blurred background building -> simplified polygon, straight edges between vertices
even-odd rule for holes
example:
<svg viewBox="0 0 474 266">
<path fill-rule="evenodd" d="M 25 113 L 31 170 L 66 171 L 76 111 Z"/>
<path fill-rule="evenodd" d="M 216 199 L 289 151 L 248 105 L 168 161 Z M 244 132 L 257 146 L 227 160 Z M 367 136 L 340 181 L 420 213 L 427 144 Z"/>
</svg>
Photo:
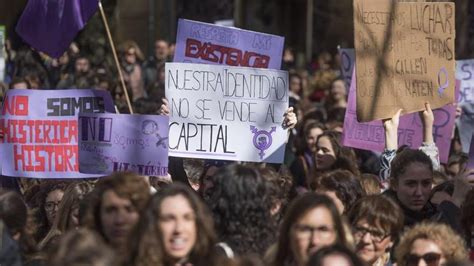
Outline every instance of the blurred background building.
<svg viewBox="0 0 474 266">
<path fill-rule="evenodd" d="M 353 41 L 352 0 L 173 0 L 102 0 L 117 43 L 127 39 L 135 40 L 147 55 L 151 55 L 155 39 L 164 39 L 171 42 L 175 41 L 177 18 L 184 18 L 213 23 L 220 20 L 231 20 L 236 27 L 284 36 L 286 46 L 291 47 L 295 50 L 297 64 L 302 66 L 313 60 L 315 56 L 323 51 L 335 53 L 338 45 L 342 47 L 354 47 Z M 456 59 L 474 58 L 474 0 L 455 0 L 456 6 Z M 106 53 L 108 50 L 103 25 L 97 13 L 91 20 L 84 31 L 78 36 L 77 41 L 94 53 Z M 12 40 L 14 45 L 19 42 L 14 35 L 14 26 L 28 0 L 0 0 L 0 25 L 7 25 L 7 34 Z"/>
</svg>

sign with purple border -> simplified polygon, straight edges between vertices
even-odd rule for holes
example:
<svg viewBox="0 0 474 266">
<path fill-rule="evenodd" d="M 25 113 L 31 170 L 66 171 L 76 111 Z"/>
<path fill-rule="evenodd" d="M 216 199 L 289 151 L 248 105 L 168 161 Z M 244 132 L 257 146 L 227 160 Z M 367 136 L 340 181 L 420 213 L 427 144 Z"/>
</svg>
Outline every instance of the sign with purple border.
<svg viewBox="0 0 474 266">
<path fill-rule="evenodd" d="M 341 73 L 345 81 L 346 85 L 346 89 L 349 90 L 351 83 L 355 61 L 355 50 L 352 48 L 340 48 L 339 51 L 340 58 L 341 64 Z"/>
<path fill-rule="evenodd" d="M 252 68 L 233 67 L 222 65 L 212 65 L 181 63 L 167 63 L 165 67 L 165 90 L 169 103 L 170 113 L 169 156 L 240 161 L 283 163 L 287 131 L 281 127 L 283 120 L 283 115 L 288 107 L 288 71 Z"/>
<path fill-rule="evenodd" d="M 80 178 L 99 177 L 95 175 L 79 173 L 78 148 L 77 142 L 78 134 L 77 121 L 79 112 L 88 113 L 94 113 L 115 112 L 112 98 L 109 92 L 96 90 L 77 89 L 59 90 L 16 90 L 7 90 L 0 118 L 0 140 L 0 151 L 2 163 L 2 175 L 20 177 L 43 178 Z"/>
<path fill-rule="evenodd" d="M 179 19 L 178 24 L 176 47 L 173 62 L 213 64 L 221 64 L 233 66 L 239 66 L 261 68 L 280 69 L 281 65 L 284 43 L 284 38 L 279 36 L 239 29 L 183 19 Z"/>
<path fill-rule="evenodd" d="M 343 129 L 343 145 L 350 147 L 380 152 L 384 150 L 385 145 L 384 128 L 381 120 L 374 121 L 366 123 L 361 123 L 357 121 L 356 112 L 356 75 L 352 75 L 352 80 L 348 98 L 348 102 Z M 435 118 L 433 132 L 433 136 L 436 144 L 439 150 L 440 161 L 446 163 L 448 159 L 455 118 L 455 107 L 452 105 L 448 105 L 441 108 L 433 110 Z M 415 150 L 421 146 L 423 139 L 423 129 L 421 120 L 418 113 L 411 113 L 400 117 L 398 133 L 398 145 L 407 145 Z"/>
<path fill-rule="evenodd" d="M 81 173 L 98 174 L 104 175 L 119 171 L 131 171 L 140 175 L 155 176 L 166 176 L 168 168 L 168 128 L 169 118 L 165 116 L 151 115 L 102 114 L 79 114 L 79 169 Z"/>
</svg>

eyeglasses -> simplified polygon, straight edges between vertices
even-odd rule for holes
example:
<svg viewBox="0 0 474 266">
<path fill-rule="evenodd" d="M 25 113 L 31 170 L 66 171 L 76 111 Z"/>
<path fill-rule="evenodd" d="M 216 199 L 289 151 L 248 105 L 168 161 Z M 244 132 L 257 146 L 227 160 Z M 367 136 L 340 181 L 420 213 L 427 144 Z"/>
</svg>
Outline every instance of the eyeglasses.
<svg viewBox="0 0 474 266">
<path fill-rule="evenodd" d="M 46 202 L 45 205 L 45 210 L 49 212 L 52 211 L 59 206 L 60 202 L 59 201 L 57 202 Z"/>
<path fill-rule="evenodd" d="M 370 235 L 372 240 L 379 242 L 383 241 L 383 240 L 389 235 L 385 233 L 380 231 L 358 226 L 354 226 L 353 228 L 354 236 L 361 238 L 365 236 L 368 232 Z"/>
<path fill-rule="evenodd" d="M 409 266 L 417 266 L 420 260 L 423 259 L 427 265 L 428 266 L 438 266 L 441 258 L 441 254 L 437 253 L 431 252 L 420 256 L 413 254 L 408 254 L 406 257 L 406 265 Z"/>
<path fill-rule="evenodd" d="M 294 226 L 294 229 L 297 237 L 301 239 L 308 239 L 310 238 L 315 234 L 322 238 L 328 238 L 334 233 L 334 229 L 326 226 L 312 227 L 314 226 L 304 225 L 300 225 L 298 224 Z"/>
</svg>

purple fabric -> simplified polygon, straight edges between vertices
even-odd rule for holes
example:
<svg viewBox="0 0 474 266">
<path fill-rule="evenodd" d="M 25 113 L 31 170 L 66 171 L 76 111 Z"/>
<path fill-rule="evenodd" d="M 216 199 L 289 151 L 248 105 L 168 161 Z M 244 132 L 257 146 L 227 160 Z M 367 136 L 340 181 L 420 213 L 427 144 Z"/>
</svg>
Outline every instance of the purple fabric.
<svg viewBox="0 0 474 266">
<path fill-rule="evenodd" d="M 58 58 L 66 51 L 76 35 L 85 25 L 89 19 L 96 11 L 98 7 L 98 0 L 29 0 L 16 28 L 17 33 L 32 47 L 49 55 L 54 58 Z"/>
<path fill-rule="evenodd" d="M 79 114 L 79 169 L 81 173 L 98 174 L 104 175 L 120 171 L 131 171 L 140 175 L 155 176 L 166 176 L 168 168 L 168 129 L 169 119 L 167 116 L 147 115 L 105 114 L 89 114 Z"/>
</svg>

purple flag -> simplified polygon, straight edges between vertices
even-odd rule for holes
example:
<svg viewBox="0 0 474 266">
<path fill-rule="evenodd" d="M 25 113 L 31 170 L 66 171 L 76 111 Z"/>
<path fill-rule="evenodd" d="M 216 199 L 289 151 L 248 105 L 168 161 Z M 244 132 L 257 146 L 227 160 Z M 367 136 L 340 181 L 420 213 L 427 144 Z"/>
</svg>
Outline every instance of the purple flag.
<svg viewBox="0 0 474 266">
<path fill-rule="evenodd" d="M 66 51 L 76 35 L 85 25 L 88 20 L 96 11 L 98 7 L 98 0 L 29 0 L 16 28 L 17 33 L 32 47 L 47 54 L 52 57 L 58 58 Z"/>
</svg>

